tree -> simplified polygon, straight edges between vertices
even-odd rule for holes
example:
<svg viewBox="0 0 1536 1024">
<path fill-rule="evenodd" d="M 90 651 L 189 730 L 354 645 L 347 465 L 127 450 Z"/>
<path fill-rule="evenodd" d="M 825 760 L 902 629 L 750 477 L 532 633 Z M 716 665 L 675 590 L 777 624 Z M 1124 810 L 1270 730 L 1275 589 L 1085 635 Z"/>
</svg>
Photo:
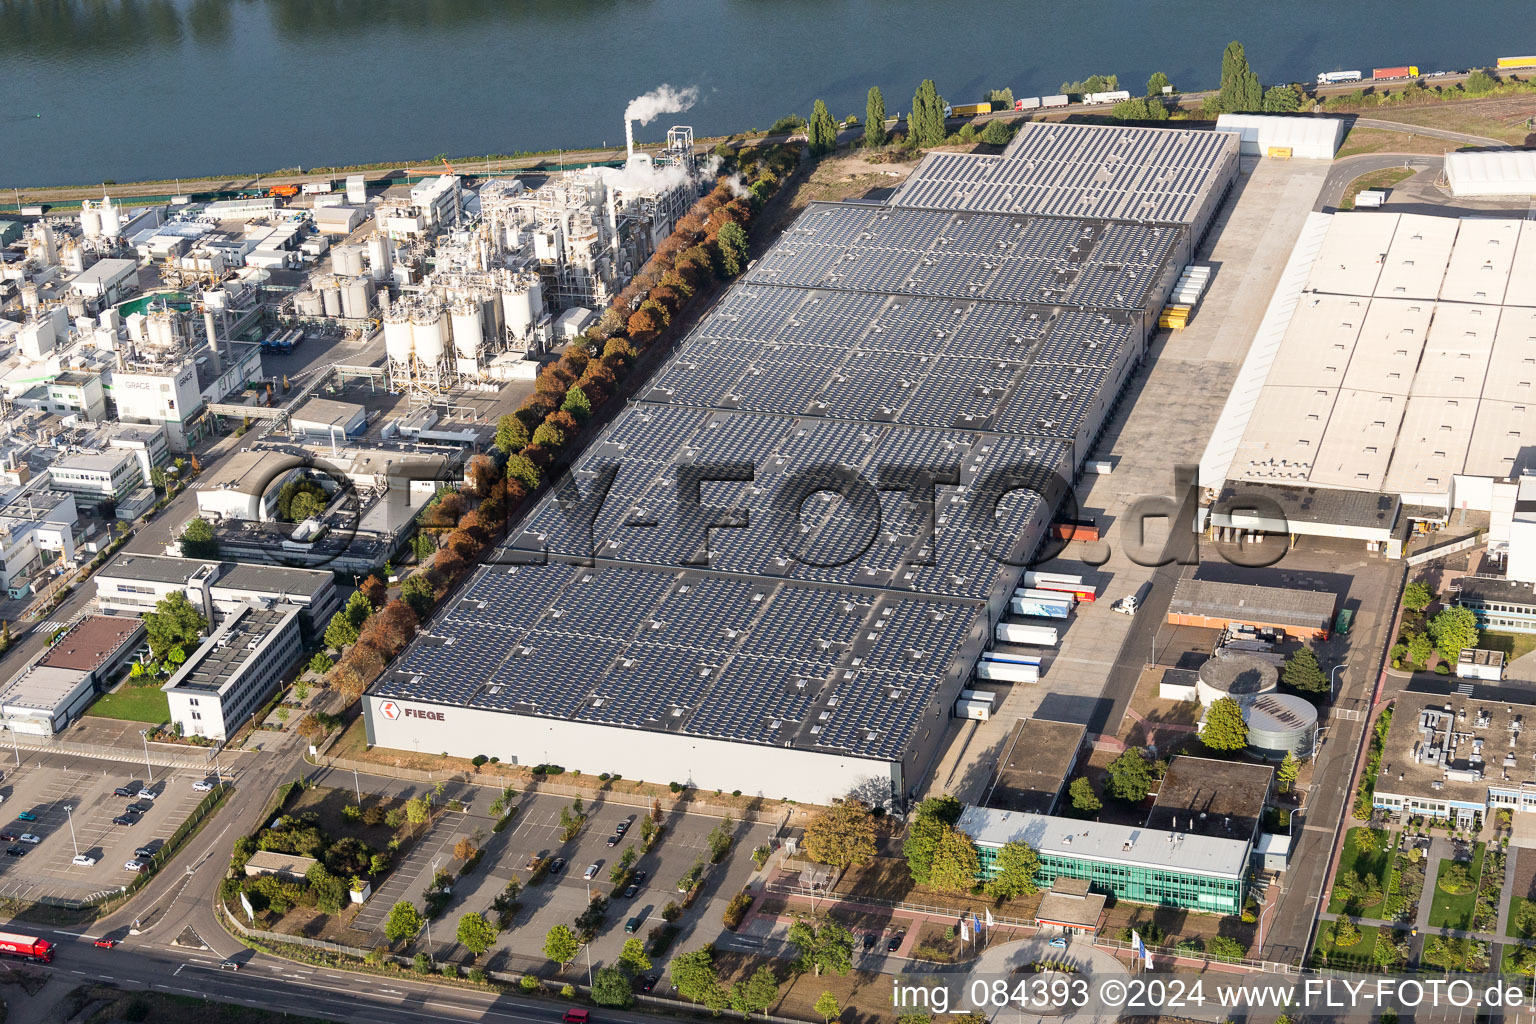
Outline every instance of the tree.
<svg viewBox="0 0 1536 1024">
<path fill-rule="evenodd" d="M 805 827 L 804 845 L 806 852 L 813 860 L 845 870 L 851 865 L 868 863 L 876 854 L 874 821 L 869 811 L 861 802 L 851 799 L 846 800 L 818 813 Z"/>
<path fill-rule="evenodd" d="M 144 616 L 148 641 L 154 660 L 163 660 L 173 648 L 191 649 L 208 625 L 207 619 L 192 605 L 185 592 L 178 590 L 168 594 L 157 603 L 154 610 Z"/>
<path fill-rule="evenodd" d="M 595 972 L 590 993 L 591 999 L 596 1005 L 608 1007 L 628 1007 L 633 1001 L 633 994 L 630 981 L 619 968 L 612 966 L 604 966 Z"/>
<path fill-rule="evenodd" d="M 865 146 L 869 148 L 879 148 L 887 144 L 888 137 L 885 125 L 886 111 L 882 93 L 878 86 L 873 86 L 869 90 L 867 98 L 864 139 Z"/>
<path fill-rule="evenodd" d="M 928 885 L 934 856 L 941 830 L 957 821 L 963 808 L 959 801 L 951 796 L 944 795 L 927 799 L 918 805 L 902 848 L 912 877 L 918 885 Z"/>
<path fill-rule="evenodd" d="M 1477 646 L 1479 635 L 1475 615 L 1469 608 L 1457 605 L 1445 608 L 1428 622 L 1428 632 L 1442 658 L 1452 663 L 1457 661 L 1462 650 Z"/>
<path fill-rule="evenodd" d="M 1013 129 L 1003 119 L 991 119 L 981 133 L 980 140 L 988 145 L 1003 146 L 1009 142 L 1013 135 Z"/>
<path fill-rule="evenodd" d="M 617 959 L 618 964 L 633 976 L 641 975 L 651 970 L 652 962 L 644 951 L 644 943 L 640 938 L 634 937 L 626 940 Z"/>
<path fill-rule="evenodd" d="M 566 433 L 550 422 L 546 421 L 540 424 L 533 433 L 533 443 L 546 448 L 558 448 L 564 445 L 566 441 Z"/>
<path fill-rule="evenodd" d="M 797 919 L 790 927 L 788 941 L 797 949 L 793 968 L 799 973 L 813 971 L 818 977 L 824 970 L 840 975 L 849 974 L 854 940 L 850 932 L 835 922 L 827 920 L 818 927 L 803 919 Z"/>
<path fill-rule="evenodd" d="M 713 961 L 713 949 L 706 946 L 698 950 L 677 956 L 670 961 L 668 970 L 679 993 L 685 998 L 710 1008 L 724 1009 L 730 1002 L 720 983 Z"/>
<path fill-rule="evenodd" d="M 717 242 L 721 256 L 721 265 L 726 277 L 736 277 L 745 269 L 749 251 L 748 240 L 745 230 L 738 224 L 733 221 L 725 224 L 721 229 L 717 237 Z"/>
<path fill-rule="evenodd" d="M 211 524 L 203 517 L 195 517 L 188 522 L 179 539 L 179 545 L 182 556 L 189 558 L 207 559 L 218 558 L 219 546 Z"/>
<path fill-rule="evenodd" d="M 1301 97 L 1296 91 L 1288 86 L 1276 85 L 1265 91 L 1263 95 L 1262 108 L 1265 112 L 1274 112 L 1278 113 L 1293 112 L 1299 109 L 1301 105 Z"/>
<path fill-rule="evenodd" d="M 411 825 L 413 830 L 427 821 L 430 811 L 430 805 L 424 797 L 414 797 L 407 800 L 405 807 L 407 820 Z"/>
<path fill-rule="evenodd" d="M 519 451 L 529 443 L 529 433 L 525 424 L 514 414 L 509 413 L 499 417 L 494 446 L 508 456 Z"/>
<path fill-rule="evenodd" d="M 315 863 L 306 870 L 305 877 L 309 893 L 315 897 L 317 909 L 326 914 L 339 914 L 350 901 L 347 883 L 321 863 Z"/>
<path fill-rule="evenodd" d="M 1036 851 L 1024 842 L 1011 841 L 998 848 L 994 862 L 996 872 L 986 886 L 988 894 L 999 900 L 1007 900 L 1038 892 L 1036 876 L 1039 866 L 1039 861 Z"/>
<path fill-rule="evenodd" d="M 1211 751 L 1230 752 L 1244 749 L 1248 745 L 1247 726 L 1243 719 L 1241 705 L 1232 697 L 1224 697 L 1214 702 L 1208 709 L 1205 722 L 1200 732 L 1200 739 Z"/>
<path fill-rule="evenodd" d="M 324 639 L 327 646 L 338 650 L 356 642 L 359 634 L 357 626 L 353 624 L 346 611 L 342 610 L 334 614 L 324 634 Z"/>
<path fill-rule="evenodd" d="M 323 513 L 327 504 L 327 500 L 323 492 L 316 494 L 313 490 L 304 489 L 295 494 L 289 506 L 291 521 L 298 522 L 317 517 Z"/>
<path fill-rule="evenodd" d="M 584 390 L 578 385 L 572 385 L 567 391 L 561 409 L 574 417 L 580 422 L 590 417 L 592 409 L 590 399 Z"/>
<path fill-rule="evenodd" d="M 1406 651 L 1409 661 L 1416 665 L 1424 665 L 1428 662 L 1434 651 L 1434 645 L 1427 634 L 1422 632 L 1415 632 L 1409 635 Z"/>
<path fill-rule="evenodd" d="M 923 79 L 914 96 L 912 110 L 908 119 L 908 136 L 912 145 L 919 147 L 930 147 L 942 144 L 946 137 L 943 99 L 938 94 L 934 82 L 930 79 Z"/>
<path fill-rule="evenodd" d="M 1402 607 L 1413 612 L 1423 612 L 1433 601 L 1435 596 L 1433 591 L 1425 582 L 1415 581 L 1407 584 L 1404 589 L 1401 602 Z"/>
<path fill-rule="evenodd" d="M 1235 41 L 1227 46 L 1223 56 L 1218 102 L 1223 112 L 1248 112 L 1260 110 L 1262 106 L 1262 88 L 1257 75 L 1251 72 L 1242 43 Z"/>
<path fill-rule="evenodd" d="M 1081 817 L 1087 818 L 1092 816 L 1102 808 L 1102 802 L 1095 791 L 1091 782 L 1086 776 L 1079 776 L 1070 783 L 1068 792 L 1073 810 Z"/>
<path fill-rule="evenodd" d="M 744 982 L 739 982 L 733 987 L 730 998 L 731 1007 L 738 1012 L 748 1015 L 754 1012 L 765 1012 L 778 1001 L 780 985 L 772 968 L 763 964 Z"/>
<path fill-rule="evenodd" d="M 481 913 L 469 913 L 462 916 L 457 924 L 456 935 L 458 942 L 472 953 L 478 956 L 486 952 L 495 940 L 497 932 L 494 926 L 490 924 Z"/>
<path fill-rule="evenodd" d="M 506 470 L 508 479 L 517 481 L 530 491 L 536 490 L 540 483 L 541 477 L 539 469 L 525 455 L 515 454 L 508 458 Z"/>
<path fill-rule="evenodd" d="M 1280 793 L 1289 793 L 1294 786 L 1299 772 L 1300 763 L 1292 751 L 1288 750 L 1277 771 L 1277 780 Z"/>
<path fill-rule="evenodd" d="M 1471 73 L 1463 84 L 1463 89 L 1468 95 L 1477 96 L 1486 95 L 1493 92 L 1498 87 L 1498 81 L 1482 70 L 1478 70 Z"/>
<path fill-rule="evenodd" d="M 424 924 L 424 920 L 414 904 L 408 901 L 399 901 L 392 906 L 385 924 L 385 936 L 392 942 L 410 939 L 420 932 Z"/>
<path fill-rule="evenodd" d="M 1164 72 L 1159 71 L 1154 73 L 1149 77 L 1146 95 L 1149 97 L 1157 97 L 1163 95 L 1165 89 L 1169 87 L 1170 83 L 1168 77 Z"/>
<path fill-rule="evenodd" d="M 1309 647 L 1303 646 L 1289 657 L 1284 666 L 1281 676 L 1283 682 L 1292 689 L 1303 693 L 1318 695 L 1328 693 L 1330 686 L 1328 677 L 1321 669 L 1314 653 Z"/>
<path fill-rule="evenodd" d="M 816 1000 L 813 1009 L 829 1023 L 842 1015 L 842 1008 L 835 996 L 829 991 L 824 991 Z"/>
<path fill-rule="evenodd" d="M 1149 792 L 1153 780 L 1152 765 L 1140 748 L 1129 748 L 1111 762 L 1107 770 L 1106 792 L 1118 799 L 1132 803 L 1137 803 L 1145 799 Z"/>
<path fill-rule="evenodd" d="M 974 843 L 969 836 L 951 826 L 945 825 L 940 832 L 933 858 L 928 884 L 932 888 L 959 893 L 968 891 L 976 885 L 979 859 Z"/>
<path fill-rule="evenodd" d="M 569 963 L 574 959 L 580 947 L 577 936 L 569 926 L 564 924 L 558 924 L 548 929 L 543 946 L 543 951 L 547 958 L 562 965 Z"/>
<path fill-rule="evenodd" d="M 810 153 L 814 157 L 819 157 L 833 152 L 836 147 L 837 127 L 823 100 L 817 99 L 813 107 L 813 113 L 808 126 L 808 141 Z"/>
</svg>

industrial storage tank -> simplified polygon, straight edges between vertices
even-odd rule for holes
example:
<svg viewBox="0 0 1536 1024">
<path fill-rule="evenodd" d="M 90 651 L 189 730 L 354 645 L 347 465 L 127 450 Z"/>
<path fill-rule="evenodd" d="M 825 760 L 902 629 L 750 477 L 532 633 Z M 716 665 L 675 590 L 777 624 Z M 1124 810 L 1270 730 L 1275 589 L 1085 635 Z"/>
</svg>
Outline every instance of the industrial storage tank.
<svg viewBox="0 0 1536 1024">
<path fill-rule="evenodd" d="M 298 315 L 314 317 L 323 316 L 323 302 L 321 297 L 317 292 L 306 290 L 295 293 L 295 305 Z"/>
<path fill-rule="evenodd" d="M 451 321 L 455 354 L 462 359 L 473 359 L 480 353 L 484 337 L 481 301 L 462 297 L 453 304 Z"/>
<path fill-rule="evenodd" d="M 392 360 L 403 363 L 411 359 L 414 349 L 411 309 L 403 303 L 392 308 L 384 317 L 383 326 L 387 356 Z"/>
<path fill-rule="evenodd" d="M 412 336 L 416 359 L 423 364 L 434 365 L 442 359 L 447 341 L 448 318 L 444 309 L 434 302 L 418 307 L 411 315 Z"/>
<path fill-rule="evenodd" d="M 1260 659 L 1238 654 L 1226 657 L 1212 657 L 1199 668 L 1195 691 L 1202 706 L 1208 707 L 1218 699 L 1232 697 L 1244 702 L 1259 695 L 1273 692 L 1278 684 L 1278 671 L 1275 665 Z"/>
<path fill-rule="evenodd" d="M 376 232 L 369 237 L 368 245 L 369 261 L 371 275 L 375 281 L 381 282 L 388 279 L 390 275 L 392 255 L 389 240 L 384 234 Z"/>
<path fill-rule="evenodd" d="M 1315 748 L 1317 735 L 1317 712 L 1313 705 L 1298 696 L 1288 694 L 1266 693 L 1244 704 L 1243 713 L 1247 726 L 1249 751 L 1270 760 L 1281 760 L 1288 752 L 1303 758 L 1311 755 Z"/>
<path fill-rule="evenodd" d="M 315 282 L 316 289 L 320 294 L 322 300 L 324 316 L 337 317 L 341 315 L 341 304 L 338 281 L 333 277 L 323 277 Z"/>
<path fill-rule="evenodd" d="M 162 309 L 151 312 L 148 317 L 146 345 L 153 349 L 167 351 L 178 347 L 178 337 L 176 327 L 176 313 Z"/>
<path fill-rule="evenodd" d="M 117 237 L 121 232 L 121 225 L 118 207 L 108 197 L 104 197 L 100 208 L 101 228 L 102 235 L 109 237 Z"/>
<path fill-rule="evenodd" d="M 83 236 L 88 239 L 92 239 L 100 237 L 102 233 L 102 217 L 101 213 L 90 200 L 83 200 L 81 208 L 80 223 Z"/>
<path fill-rule="evenodd" d="M 340 283 L 340 288 L 342 315 L 348 318 L 361 319 L 368 316 L 373 287 L 371 280 L 363 277 L 356 277 Z"/>
<path fill-rule="evenodd" d="M 509 332 L 513 338 L 527 338 L 542 315 L 542 290 L 540 282 L 535 275 L 525 274 L 514 278 L 502 292 L 503 311 Z"/>
<path fill-rule="evenodd" d="M 353 245 L 337 247 L 333 251 L 333 268 L 336 275 L 344 277 L 356 277 L 364 273 L 363 254 L 361 247 Z"/>
</svg>

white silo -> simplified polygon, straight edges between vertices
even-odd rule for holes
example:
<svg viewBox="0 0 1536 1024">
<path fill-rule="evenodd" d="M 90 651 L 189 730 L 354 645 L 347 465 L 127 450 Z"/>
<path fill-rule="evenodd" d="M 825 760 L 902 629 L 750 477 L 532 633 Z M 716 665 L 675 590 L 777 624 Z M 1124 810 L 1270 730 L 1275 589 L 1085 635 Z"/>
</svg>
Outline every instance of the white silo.
<svg viewBox="0 0 1536 1024">
<path fill-rule="evenodd" d="M 428 366 L 436 365 L 441 361 L 446 345 L 447 315 L 444 309 L 434 301 L 418 307 L 411 315 L 412 338 L 417 361 Z"/>
<path fill-rule="evenodd" d="M 109 197 L 104 196 L 100 209 L 101 231 L 102 235 L 111 238 L 119 236 L 121 232 L 121 224 L 119 210 Z"/>
<path fill-rule="evenodd" d="M 453 340 L 455 352 L 460 360 L 474 360 L 480 352 L 484 339 L 482 305 L 478 299 L 462 298 L 453 303 L 451 317 Z"/>
<path fill-rule="evenodd" d="M 504 315 L 511 336 L 519 339 L 530 336 L 542 313 L 542 288 L 537 276 L 530 274 L 517 275 L 502 294 Z"/>
<path fill-rule="evenodd" d="M 353 245 L 336 247 L 333 251 L 333 269 L 338 277 L 355 277 L 363 274 L 363 255 L 361 247 Z"/>
<path fill-rule="evenodd" d="M 382 233 L 376 232 L 369 237 L 368 248 L 370 274 L 377 283 L 387 280 L 390 276 L 392 255 L 389 239 Z"/>
<path fill-rule="evenodd" d="M 341 307 L 343 316 L 354 319 L 367 318 L 371 303 L 373 285 L 370 279 L 362 277 L 356 277 L 340 282 Z"/>
<path fill-rule="evenodd" d="M 336 278 L 327 276 L 321 278 L 314 282 L 316 289 L 321 295 L 324 315 L 330 317 L 337 317 L 341 315 L 341 303 L 339 289 L 339 284 Z"/>
<path fill-rule="evenodd" d="M 389 359 L 399 363 L 407 363 L 411 360 L 414 349 L 410 307 L 405 302 L 391 308 L 384 318 L 384 329 L 386 352 Z"/>
<path fill-rule="evenodd" d="M 39 287 L 33 282 L 25 282 L 21 288 L 21 302 L 24 310 L 34 310 L 38 308 L 40 302 Z"/>
<path fill-rule="evenodd" d="M 323 316 L 323 301 L 317 292 L 307 290 L 295 292 L 295 305 L 297 312 L 300 316 L 313 317 Z"/>
<path fill-rule="evenodd" d="M 150 313 L 148 319 L 146 345 L 150 348 L 164 353 L 176 348 L 178 344 L 176 314 L 169 310 L 161 309 Z"/>
<path fill-rule="evenodd" d="M 83 236 L 88 239 L 94 239 L 100 237 L 102 233 L 102 214 L 90 200 L 83 200 L 81 208 L 80 222 Z"/>
<path fill-rule="evenodd" d="M 60 263 L 67 272 L 78 274 L 84 271 L 84 253 L 81 247 L 76 241 L 70 239 L 65 241 L 60 252 Z"/>
</svg>

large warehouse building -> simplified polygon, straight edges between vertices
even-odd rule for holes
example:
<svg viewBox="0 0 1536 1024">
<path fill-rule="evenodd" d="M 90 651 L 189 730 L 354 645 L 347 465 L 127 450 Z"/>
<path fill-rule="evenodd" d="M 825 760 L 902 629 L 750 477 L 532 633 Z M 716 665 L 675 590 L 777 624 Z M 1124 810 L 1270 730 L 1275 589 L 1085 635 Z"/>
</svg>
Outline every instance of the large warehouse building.
<svg viewBox="0 0 1536 1024">
<path fill-rule="evenodd" d="M 1200 477 L 1208 497 L 1222 493 L 1237 508 L 1254 495 L 1277 499 L 1291 533 L 1354 537 L 1395 554 L 1405 517 L 1443 517 L 1452 507 L 1492 511 L 1500 482 L 1536 467 L 1536 360 L 1529 349 L 1536 334 L 1536 221 L 1497 217 L 1450 217 L 1372 212 L 1311 215 L 1305 225 L 1201 462 Z M 1276 529 L 1260 515 L 1230 516 L 1218 506 L 1211 523 L 1219 528 Z M 1491 532 L 1508 534 L 1509 510 Z"/>
<path fill-rule="evenodd" d="M 1536 149 L 1488 149 L 1446 153 L 1444 166 L 1446 180 L 1452 194 L 1457 197 L 1503 198 L 1520 198 L 1536 196 Z"/>
<path fill-rule="evenodd" d="M 1184 261 L 1235 177 L 1238 140 L 1231 134 L 1030 124 L 1002 157 L 930 155 L 888 204 L 813 204 L 678 346 L 675 355 L 575 463 L 574 482 L 583 496 L 612 476 L 600 510 L 547 497 L 383 677 L 364 701 L 369 742 L 387 747 L 488 756 L 823 803 L 853 790 L 903 800 L 937 752 L 953 705 L 1052 515 L 1033 492 L 1079 471 L 1125 383 L 1145 353 L 1147 334 Z"/>
</svg>

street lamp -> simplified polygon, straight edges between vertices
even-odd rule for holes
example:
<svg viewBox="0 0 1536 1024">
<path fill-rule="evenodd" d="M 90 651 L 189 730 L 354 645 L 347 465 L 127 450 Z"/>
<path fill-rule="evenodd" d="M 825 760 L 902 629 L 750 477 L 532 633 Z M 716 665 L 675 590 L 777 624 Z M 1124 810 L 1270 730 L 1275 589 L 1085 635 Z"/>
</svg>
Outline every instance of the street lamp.
<svg viewBox="0 0 1536 1024">
<path fill-rule="evenodd" d="M 1330 702 L 1337 701 L 1337 692 L 1336 675 L 1339 670 L 1345 666 L 1341 663 L 1333 668 L 1330 673 Z"/>
<path fill-rule="evenodd" d="M 1278 907 L 1278 900 L 1259 913 L 1259 928 L 1257 944 L 1262 957 L 1264 937 L 1265 916 L 1274 910 Z"/>
<path fill-rule="evenodd" d="M 357 769 L 353 767 L 355 789 L 358 807 L 361 808 L 360 786 Z"/>
<path fill-rule="evenodd" d="M 148 729 L 140 730 L 143 742 L 146 761 L 146 768 L 148 780 L 147 785 L 153 785 L 153 774 L 147 744 L 147 735 Z"/>
<path fill-rule="evenodd" d="M 79 851 L 75 833 L 72 822 L 72 805 L 65 805 L 64 809 L 66 810 L 71 834 L 72 844 L 74 848 L 75 855 L 79 857 Z"/>
</svg>

